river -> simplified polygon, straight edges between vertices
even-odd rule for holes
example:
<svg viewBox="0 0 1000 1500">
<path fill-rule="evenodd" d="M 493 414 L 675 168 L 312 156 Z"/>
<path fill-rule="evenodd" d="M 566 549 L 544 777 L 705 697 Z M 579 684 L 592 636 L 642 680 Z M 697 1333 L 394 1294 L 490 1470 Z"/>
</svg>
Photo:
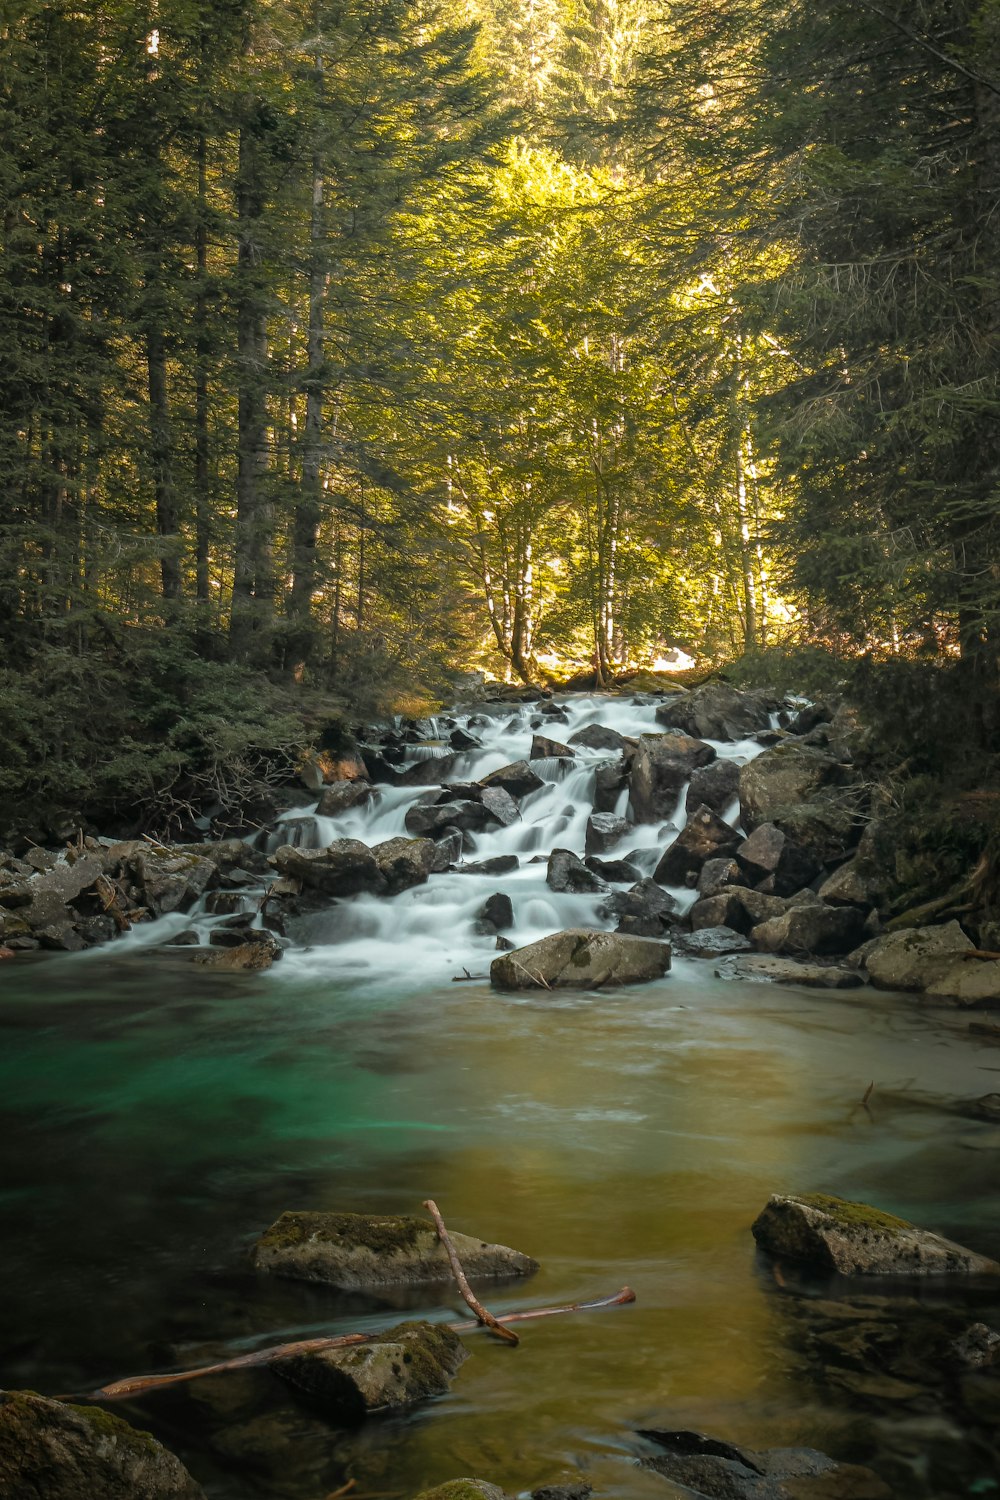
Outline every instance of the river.
<svg viewBox="0 0 1000 1500">
<path fill-rule="evenodd" d="M 4 964 L 0 978 L 0 1117 L 4 1140 L 3 1385 L 54 1394 L 85 1391 L 115 1377 L 201 1362 L 285 1339 L 385 1326 L 405 1313 L 451 1318 L 457 1302 L 445 1286 L 355 1295 L 253 1275 L 246 1254 L 256 1234 L 288 1207 L 413 1213 L 432 1195 L 452 1227 L 522 1248 L 542 1263 L 533 1281 L 481 1291 L 495 1311 L 596 1297 L 632 1285 L 635 1305 L 527 1324 L 516 1351 L 477 1335 L 450 1394 L 416 1411 L 371 1420 L 359 1433 L 334 1433 L 291 1403 L 266 1374 L 224 1377 L 117 1409 L 177 1450 L 212 1497 L 266 1496 L 318 1500 L 350 1473 L 361 1495 L 407 1496 L 457 1474 L 474 1473 L 516 1492 L 581 1469 L 602 1496 L 651 1497 L 681 1493 L 637 1465 L 637 1427 L 692 1427 L 757 1446 L 794 1441 L 871 1458 L 873 1415 L 837 1396 L 804 1361 L 788 1312 L 798 1296 L 757 1259 L 748 1227 L 773 1190 L 821 1190 L 868 1201 L 990 1253 L 1000 1252 L 999 1127 L 961 1117 L 952 1102 L 998 1090 L 1000 1050 L 970 1036 L 963 1016 L 868 990 L 837 993 L 722 982 L 707 962 L 679 959 L 663 981 L 620 992 L 499 994 L 483 979 L 454 984 L 455 973 L 486 974 L 495 941 L 471 931 L 485 893 L 507 891 L 515 905 L 517 942 L 593 917 L 600 898 L 553 895 L 531 853 L 581 847 L 594 768 L 609 755 L 582 751 L 580 763 L 527 799 L 522 822 L 479 839 L 473 858 L 518 851 L 522 868 L 503 878 L 451 873 L 389 900 L 358 896 L 307 922 L 284 959 L 266 974 L 213 975 L 151 947 L 182 922 L 172 917 L 111 949 Z M 451 777 L 465 780 L 525 755 L 530 734 L 529 709 L 476 731 L 486 742 Z M 566 736 L 589 719 L 632 734 L 653 728 L 651 705 L 587 698 L 542 732 Z M 389 838 L 416 793 L 398 790 L 316 833 Z M 649 865 L 668 836 L 648 824 L 623 844 Z M 907 1494 L 941 1494 L 933 1469 Z M 717 748 L 740 760 L 760 748 L 745 741 Z M 913 1443 L 913 1410 L 902 1411 L 899 1443 Z M 1000 1316 L 996 1294 L 974 1316 Z M 983 1478 L 978 1457 L 959 1487 Z"/>
</svg>

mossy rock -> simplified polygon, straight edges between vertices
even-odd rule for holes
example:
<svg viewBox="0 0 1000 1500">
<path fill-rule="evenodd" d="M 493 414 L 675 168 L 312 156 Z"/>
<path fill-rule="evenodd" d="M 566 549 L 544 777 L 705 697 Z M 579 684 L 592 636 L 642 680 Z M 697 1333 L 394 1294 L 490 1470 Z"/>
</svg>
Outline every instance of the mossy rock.
<svg viewBox="0 0 1000 1500">
<path fill-rule="evenodd" d="M 342 1289 L 371 1285 L 450 1280 L 452 1275 L 449 1260 L 432 1222 L 414 1217 L 313 1212 L 286 1212 L 261 1236 L 253 1250 L 254 1265 L 260 1270 L 296 1279 L 323 1282 Z M 451 1232 L 451 1238 L 469 1277 L 527 1276 L 537 1270 L 537 1262 L 517 1250 Z"/>
<path fill-rule="evenodd" d="M 505 1493 L 501 1488 L 489 1482 L 473 1478 L 458 1478 L 446 1482 L 432 1489 L 421 1493 L 415 1500 L 506 1500 Z"/>
<path fill-rule="evenodd" d="M 304 1396 L 329 1419 L 351 1426 L 371 1412 L 402 1407 L 446 1392 L 467 1351 L 456 1333 L 444 1326 L 420 1321 L 399 1324 L 370 1342 L 272 1361 L 271 1371 Z"/>
<path fill-rule="evenodd" d="M 203 1492 L 179 1460 L 152 1437 L 98 1407 L 65 1404 L 27 1391 L 0 1392 L 0 1494 L 12 1497 L 42 1497 L 46 1500 L 204 1500 Z"/>
</svg>

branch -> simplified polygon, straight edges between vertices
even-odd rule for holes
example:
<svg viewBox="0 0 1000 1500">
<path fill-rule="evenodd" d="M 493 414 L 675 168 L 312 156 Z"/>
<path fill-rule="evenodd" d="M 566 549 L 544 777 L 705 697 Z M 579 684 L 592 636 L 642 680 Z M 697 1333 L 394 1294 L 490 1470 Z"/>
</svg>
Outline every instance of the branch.
<svg viewBox="0 0 1000 1500">
<path fill-rule="evenodd" d="M 479 1302 L 472 1290 L 438 1208 L 434 1200 L 426 1200 L 423 1205 L 432 1215 L 440 1238 L 446 1250 L 457 1285 L 464 1300 L 476 1316 L 478 1321 L 503 1340 L 516 1346 L 520 1342 L 517 1334 L 501 1326 L 494 1315 Z"/>
</svg>

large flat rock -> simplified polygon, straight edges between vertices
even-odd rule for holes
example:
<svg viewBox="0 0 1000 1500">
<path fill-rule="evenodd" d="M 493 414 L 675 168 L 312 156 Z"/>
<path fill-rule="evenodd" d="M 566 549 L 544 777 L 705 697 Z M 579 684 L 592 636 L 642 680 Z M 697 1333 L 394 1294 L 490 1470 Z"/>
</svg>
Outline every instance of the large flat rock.
<svg viewBox="0 0 1000 1500">
<path fill-rule="evenodd" d="M 820 1270 L 849 1276 L 872 1275 L 923 1277 L 947 1275 L 977 1275 L 1000 1276 L 1000 1263 L 897 1217 L 866 1205 L 822 1194 L 773 1195 L 751 1228 L 759 1247 L 779 1258 L 806 1262 Z"/>
<path fill-rule="evenodd" d="M 286 1212 L 258 1239 L 253 1252 L 254 1264 L 259 1270 L 289 1278 L 321 1282 L 346 1290 L 365 1286 L 451 1280 L 452 1273 L 447 1255 L 432 1222 L 414 1217 L 315 1212 Z M 455 1248 L 469 1277 L 528 1276 L 538 1269 L 538 1263 L 519 1251 L 450 1231 Z"/>
<path fill-rule="evenodd" d="M 588 988 L 639 983 L 662 977 L 670 968 L 671 954 L 669 944 L 649 938 L 587 929 L 568 929 L 496 958 L 491 965 L 490 978 L 496 988 L 507 990 L 567 987 Z"/>
</svg>

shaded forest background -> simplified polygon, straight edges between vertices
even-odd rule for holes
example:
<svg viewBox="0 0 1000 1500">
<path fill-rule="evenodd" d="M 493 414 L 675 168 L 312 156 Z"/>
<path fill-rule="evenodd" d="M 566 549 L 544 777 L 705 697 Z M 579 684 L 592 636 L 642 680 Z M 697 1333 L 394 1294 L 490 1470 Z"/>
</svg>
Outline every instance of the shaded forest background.
<svg viewBox="0 0 1000 1500">
<path fill-rule="evenodd" d="M 447 698 L 462 670 L 536 681 L 593 668 L 600 682 L 682 647 L 703 667 L 739 661 L 745 678 L 775 672 L 775 654 L 796 649 L 800 688 L 821 652 L 881 700 L 893 732 L 995 750 L 1000 564 L 1000 0 L 732 0 L 723 6 L 689 0 L 116 0 L 97 6 L 23 0 L 0 6 L 0 821 L 47 808 L 56 837 L 70 809 L 155 823 L 163 810 L 288 769 L 309 743 L 336 744 L 342 722 Z"/>
</svg>

